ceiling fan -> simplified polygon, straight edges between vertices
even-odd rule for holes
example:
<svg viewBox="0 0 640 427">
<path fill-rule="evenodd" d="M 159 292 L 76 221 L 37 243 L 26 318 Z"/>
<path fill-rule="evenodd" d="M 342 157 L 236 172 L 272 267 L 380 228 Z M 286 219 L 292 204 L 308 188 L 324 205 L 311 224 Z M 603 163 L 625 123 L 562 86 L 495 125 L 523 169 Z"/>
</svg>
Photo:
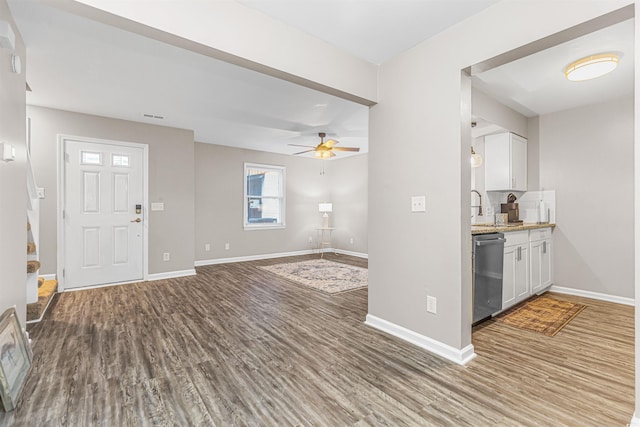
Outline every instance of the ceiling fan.
<svg viewBox="0 0 640 427">
<path fill-rule="evenodd" d="M 294 144 L 289 144 L 290 146 L 305 147 L 311 149 L 292 154 L 294 155 L 298 155 L 310 152 L 314 152 L 314 157 L 322 159 L 328 159 L 337 155 L 333 151 L 340 151 L 359 152 L 361 148 L 351 147 L 336 147 L 335 145 L 340 142 L 332 139 L 324 141 L 325 136 L 326 138 L 326 133 L 322 132 L 318 134 L 321 140 L 317 146 L 310 146 Z"/>
</svg>

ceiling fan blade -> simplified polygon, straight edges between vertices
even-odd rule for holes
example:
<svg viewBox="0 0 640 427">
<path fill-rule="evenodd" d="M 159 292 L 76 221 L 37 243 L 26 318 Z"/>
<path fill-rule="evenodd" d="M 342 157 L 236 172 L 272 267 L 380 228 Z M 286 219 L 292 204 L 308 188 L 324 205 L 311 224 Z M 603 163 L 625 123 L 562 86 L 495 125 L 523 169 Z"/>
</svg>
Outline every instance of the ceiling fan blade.
<svg viewBox="0 0 640 427">
<path fill-rule="evenodd" d="M 333 151 L 329 151 L 330 157 L 335 157 L 336 155 L 337 154 L 333 153 Z"/>
<path fill-rule="evenodd" d="M 302 147 L 311 148 L 315 148 L 315 146 L 302 145 L 296 144 L 287 144 L 290 146 Z"/>
<path fill-rule="evenodd" d="M 339 143 L 339 141 L 331 139 L 330 139 L 326 141 L 325 140 L 324 144 L 327 148 L 331 148 L 335 145 Z"/>
<path fill-rule="evenodd" d="M 291 154 L 293 155 L 297 155 L 306 153 L 316 151 L 313 149 L 309 150 L 307 150 Z"/>
<path fill-rule="evenodd" d="M 360 148 L 352 147 L 333 147 L 332 150 L 337 151 L 344 151 L 355 152 L 359 152 L 360 150 Z"/>
</svg>

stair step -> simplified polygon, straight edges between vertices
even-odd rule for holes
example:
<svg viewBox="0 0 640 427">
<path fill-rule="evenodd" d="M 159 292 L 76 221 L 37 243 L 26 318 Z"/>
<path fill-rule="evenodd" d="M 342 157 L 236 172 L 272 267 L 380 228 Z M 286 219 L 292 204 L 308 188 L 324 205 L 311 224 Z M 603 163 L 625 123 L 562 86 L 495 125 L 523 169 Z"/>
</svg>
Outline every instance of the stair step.
<svg viewBox="0 0 640 427">
<path fill-rule="evenodd" d="M 27 261 L 27 273 L 29 274 L 37 272 L 40 268 L 40 262 L 36 260 L 29 260 L 31 261 Z"/>
<path fill-rule="evenodd" d="M 34 242 L 27 242 L 27 254 L 32 254 L 36 252 L 36 246 Z"/>
<path fill-rule="evenodd" d="M 38 277 L 38 288 L 40 288 L 43 284 L 45 281 L 46 280 L 42 277 Z"/>
<path fill-rule="evenodd" d="M 38 289 L 38 302 L 27 304 L 27 321 L 29 322 L 38 321 L 43 315 L 45 310 L 49 305 L 49 300 L 57 293 L 57 280 L 46 280 L 42 286 Z"/>
</svg>

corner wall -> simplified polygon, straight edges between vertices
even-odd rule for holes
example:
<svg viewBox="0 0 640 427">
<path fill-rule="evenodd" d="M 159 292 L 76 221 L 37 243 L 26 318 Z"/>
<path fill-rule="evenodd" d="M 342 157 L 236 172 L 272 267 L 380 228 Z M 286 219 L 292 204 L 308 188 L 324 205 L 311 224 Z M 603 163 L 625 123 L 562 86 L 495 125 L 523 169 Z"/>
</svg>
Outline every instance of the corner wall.
<svg viewBox="0 0 640 427">
<path fill-rule="evenodd" d="M 330 189 L 334 212 L 332 213 L 333 225 L 336 229 L 333 233 L 333 245 L 336 249 L 363 254 L 368 254 L 368 217 L 370 208 L 368 202 L 368 154 L 359 155 L 331 161 Z"/>
<path fill-rule="evenodd" d="M 27 279 L 26 268 L 27 256 L 26 252 L 27 232 L 26 147 L 26 101 L 25 80 L 27 59 L 25 46 L 5 0 L 0 0 L 0 19 L 9 22 L 16 35 L 16 52 L 0 47 L 0 142 L 11 144 L 16 150 L 15 160 L 8 162 L 0 161 L 0 198 L 1 202 L 0 215 L 0 314 L 6 309 L 15 305 L 21 323 L 24 328 L 26 317 L 26 287 Z M 16 74 L 11 71 L 11 53 L 19 55 L 22 62 L 22 74 Z"/>
<path fill-rule="evenodd" d="M 164 202 L 165 211 L 149 211 L 149 273 L 153 274 L 194 269 L 194 144 L 192 131 L 114 119 L 40 107 L 28 106 L 28 115 L 31 119 L 32 158 L 38 186 L 45 188 L 45 199 L 41 199 L 41 274 L 55 274 L 57 267 L 57 196 L 56 180 L 58 163 L 57 138 L 59 134 L 145 144 L 149 145 L 149 202 Z M 162 260 L 163 251 L 171 253 L 171 260 L 166 262 Z"/>
</svg>

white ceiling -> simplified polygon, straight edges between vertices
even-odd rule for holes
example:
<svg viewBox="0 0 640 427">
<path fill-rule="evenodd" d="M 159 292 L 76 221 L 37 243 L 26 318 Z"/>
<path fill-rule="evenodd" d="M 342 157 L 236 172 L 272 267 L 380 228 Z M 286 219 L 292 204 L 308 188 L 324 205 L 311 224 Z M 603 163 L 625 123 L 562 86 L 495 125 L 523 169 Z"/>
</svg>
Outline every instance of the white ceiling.
<svg viewBox="0 0 640 427">
<path fill-rule="evenodd" d="M 55 9 L 40 0 L 9 0 L 10 7 L 27 47 L 27 79 L 33 90 L 26 99 L 29 104 L 128 120 L 195 130 L 195 141 L 287 154 L 297 153 L 301 149 L 287 144 L 317 145 L 317 132 L 325 132 L 344 146 L 360 147 L 363 153 L 368 151 L 368 108 L 342 99 L 229 64 Z M 327 41 L 362 58 L 378 63 L 396 55 L 444 29 L 493 4 L 496 0 L 238 0 L 246 5 Z M 618 41 L 633 41 L 626 28 L 622 33 L 612 33 L 602 39 L 571 42 L 558 53 L 541 52 L 538 58 L 526 58 L 485 73 L 474 80 L 474 85 L 502 102 L 529 116 L 572 107 L 566 101 L 591 103 L 628 89 L 628 68 L 633 62 L 633 49 Z M 624 53 L 621 65 L 611 77 L 594 83 L 626 80 L 621 89 L 589 90 L 587 84 L 567 95 L 563 95 L 547 81 L 557 81 L 564 66 L 581 55 L 604 49 L 602 40 L 616 47 L 606 47 Z M 144 114 L 161 116 L 165 119 L 145 118 Z M 346 157 L 352 153 L 340 152 L 339 157 Z"/>
<path fill-rule="evenodd" d="M 528 117 L 533 117 L 632 95 L 634 87 L 634 20 L 625 21 L 490 70 L 473 77 L 472 81 L 474 86 L 504 104 Z M 596 79 L 582 82 L 572 82 L 566 79 L 563 71 L 570 63 L 587 56 L 614 51 L 620 55 L 619 65 L 612 73 Z"/>
<path fill-rule="evenodd" d="M 242 4 L 258 10 L 271 17 L 286 23 L 343 49 L 367 61 L 380 64 L 455 24 L 477 13 L 499 0 L 237 0 Z"/>
</svg>

